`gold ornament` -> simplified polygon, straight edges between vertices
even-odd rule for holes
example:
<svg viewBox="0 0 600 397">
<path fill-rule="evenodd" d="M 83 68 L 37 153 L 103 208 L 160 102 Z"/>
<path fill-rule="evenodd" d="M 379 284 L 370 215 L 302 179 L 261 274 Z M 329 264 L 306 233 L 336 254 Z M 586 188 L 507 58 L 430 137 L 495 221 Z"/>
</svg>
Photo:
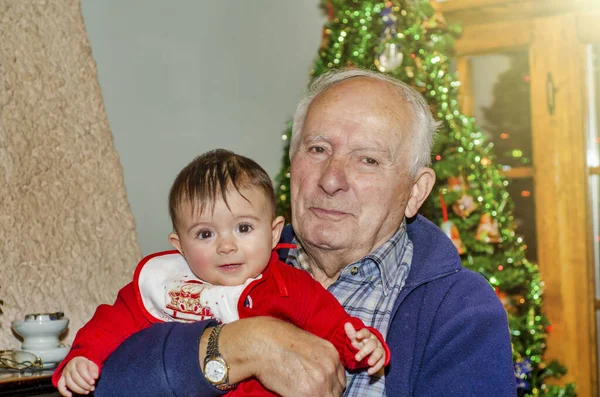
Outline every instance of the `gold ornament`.
<svg viewBox="0 0 600 397">
<path fill-rule="evenodd" d="M 488 243 L 497 243 L 501 241 L 500 237 L 497 220 L 492 218 L 490 214 L 485 213 L 480 217 L 480 222 L 477 229 L 476 236 L 476 240 Z"/>
</svg>

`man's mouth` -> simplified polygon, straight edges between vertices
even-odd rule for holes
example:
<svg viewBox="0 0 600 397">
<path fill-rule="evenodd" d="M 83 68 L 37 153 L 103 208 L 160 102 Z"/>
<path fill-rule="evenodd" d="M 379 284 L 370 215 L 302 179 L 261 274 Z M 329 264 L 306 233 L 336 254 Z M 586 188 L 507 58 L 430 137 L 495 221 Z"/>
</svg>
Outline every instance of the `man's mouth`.
<svg viewBox="0 0 600 397">
<path fill-rule="evenodd" d="M 315 207 L 311 207 L 311 209 L 316 215 L 321 216 L 337 217 L 347 215 L 349 214 L 346 212 L 330 209 L 321 208 Z"/>
</svg>

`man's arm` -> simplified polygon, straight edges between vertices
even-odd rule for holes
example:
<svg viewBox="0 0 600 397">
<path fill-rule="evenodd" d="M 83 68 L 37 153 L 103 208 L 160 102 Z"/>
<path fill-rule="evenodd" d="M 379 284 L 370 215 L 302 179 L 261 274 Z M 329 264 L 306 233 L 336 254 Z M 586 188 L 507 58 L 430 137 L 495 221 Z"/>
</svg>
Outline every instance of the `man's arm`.
<svg viewBox="0 0 600 397">
<path fill-rule="evenodd" d="M 255 376 L 266 387 L 281 395 L 314 396 L 340 396 L 345 386 L 345 373 L 336 350 L 330 343 L 283 321 L 268 317 L 257 317 L 235 321 L 223 327 L 219 341 L 219 350 L 230 367 L 229 381 L 233 383 Z M 200 369 L 206 353 L 210 321 L 190 324 L 174 323 L 157 324 L 130 337 L 116 350 L 106 362 L 95 392 L 95 397 L 168 396 L 189 397 L 219 396 L 225 394 L 208 383 Z"/>
<path fill-rule="evenodd" d="M 500 397 L 516 396 L 516 389 L 509 331 L 506 312 L 489 284 L 479 275 L 463 269 L 464 274 L 448 291 L 438 308 L 427 343 L 418 379 L 414 387 L 416 396 L 452 395 L 475 396 L 493 395 Z"/>
</svg>

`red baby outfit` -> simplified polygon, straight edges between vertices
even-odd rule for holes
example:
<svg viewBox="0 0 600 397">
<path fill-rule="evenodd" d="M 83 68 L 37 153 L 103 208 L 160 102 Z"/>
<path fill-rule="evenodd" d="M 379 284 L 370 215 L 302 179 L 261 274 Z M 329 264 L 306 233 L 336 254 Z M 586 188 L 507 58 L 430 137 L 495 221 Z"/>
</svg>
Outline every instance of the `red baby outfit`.
<svg viewBox="0 0 600 397">
<path fill-rule="evenodd" d="M 52 380 L 55 386 L 67 362 L 77 356 L 84 356 L 97 364 L 100 369 L 107 358 L 129 336 L 158 322 L 173 321 L 188 322 L 209 319 L 211 313 L 197 304 L 197 295 L 180 286 L 202 283 L 189 269 L 185 260 L 177 251 L 166 251 L 150 255 L 141 260 L 136 269 L 133 282 L 121 289 L 113 305 L 100 305 L 93 317 L 77 334 L 71 350 L 55 371 Z M 270 316 L 284 320 L 331 342 L 338 351 L 344 367 L 349 370 L 368 368 L 367 357 L 358 363 L 354 357 L 358 350 L 353 347 L 344 330 L 344 324 L 349 322 L 358 330 L 366 327 L 362 321 L 347 314 L 335 297 L 326 290 L 305 271 L 297 269 L 280 261 L 274 250 L 267 267 L 260 277 L 251 282 L 243 291 L 238 302 L 239 318 Z M 256 379 L 249 379 L 227 394 L 235 396 L 274 396 L 272 392 L 266 390 Z M 386 366 L 390 359 L 389 349 L 380 333 L 372 327 L 367 327 L 382 343 L 386 352 Z M 155 278 L 153 269 L 166 269 L 169 276 L 162 282 L 162 274 Z M 151 295 L 164 296 L 167 289 L 167 299 L 153 299 Z M 176 277 L 168 273 L 171 264 Z M 170 290 L 168 285 L 180 285 Z"/>
</svg>

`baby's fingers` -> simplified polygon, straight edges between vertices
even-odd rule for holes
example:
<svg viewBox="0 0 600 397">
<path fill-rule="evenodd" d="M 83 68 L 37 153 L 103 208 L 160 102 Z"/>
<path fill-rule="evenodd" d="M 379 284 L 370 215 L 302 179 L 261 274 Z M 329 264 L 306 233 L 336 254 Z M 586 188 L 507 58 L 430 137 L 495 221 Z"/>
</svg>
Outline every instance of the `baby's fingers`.
<svg viewBox="0 0 600 397">
<path fill-rule="evenodd" d="M 374 349 L 369 358 L 368 363 L 371 367 L 375 365 L 380 361 L 385 361 L 385 353 L 382 347 L 378 345 L 376 349 Z"/>
<path fill-rule="evenodd" d="M 91 389 L 85 389 L 88 390 L 93 390 L 93 386 L 98 375 L 97 368 L 96 364 L 90 361 L 85 361 L 77 362 L 76 367 L 76 371 L 81 377 L 85 383 L 91 387 Z"/>
<path fill-rule="evenodd" d="M 382 369 L 385 363 L 386 359 L 385 353 L 382 348 L 377 348 L 373 353 L 369 359 L 368 362 L 370 366 L 367 372 L 369 375 L 373 375 L 378 372 Z"/>
<path fill-rule="evenodd" d="M 378 345 L 376 341 L 374 340 L 367 340 L 360 349 L 358 353 L 354 356 L 357 361 L 359 361 L 363 360 L 366 357 L 372 354 L 372 352 L 376 349 Z"/>
<path fill-rule="evenodd" d="M 65 373 L 66 384 L 69 389 L 74 392 L 80 394 L 88 394 L 92 386 L 76 371 L 73 371 Z"/>
<path fill-rule="evenodd" d="M 353 341 L 357 340 L 356 339 L 357 332 L 356 331 L 352 324 L 349 322 L 348 322 L 344 324 L 344 329 L 348 338 L 349 338 Z"/>
<path fill-rule="evenodd" d="M 65 397 L 72 397 L 72 393 L 68 390 L 66 386 L 66 382 L 64 374 L 59 378 L 59 380 L 57 384 L 57 388 L 60 394 Z"/>
<path fill-rule="evenodd" d="M 365 341 L 369 339 L 375 339 L 374 335 L 373 335 L 369 329 L 365 328 L 362 329 L 356 332 L 356 337 L 358 340 Z"/>
<path fill-rule="evenodd" d="M 380 371 L 383 367 L 386 359 L 382 358 L 376 362 L 376 364 L 368 368 L 367 372 L 369 375 L 373 375 Z"/>
</svg>

